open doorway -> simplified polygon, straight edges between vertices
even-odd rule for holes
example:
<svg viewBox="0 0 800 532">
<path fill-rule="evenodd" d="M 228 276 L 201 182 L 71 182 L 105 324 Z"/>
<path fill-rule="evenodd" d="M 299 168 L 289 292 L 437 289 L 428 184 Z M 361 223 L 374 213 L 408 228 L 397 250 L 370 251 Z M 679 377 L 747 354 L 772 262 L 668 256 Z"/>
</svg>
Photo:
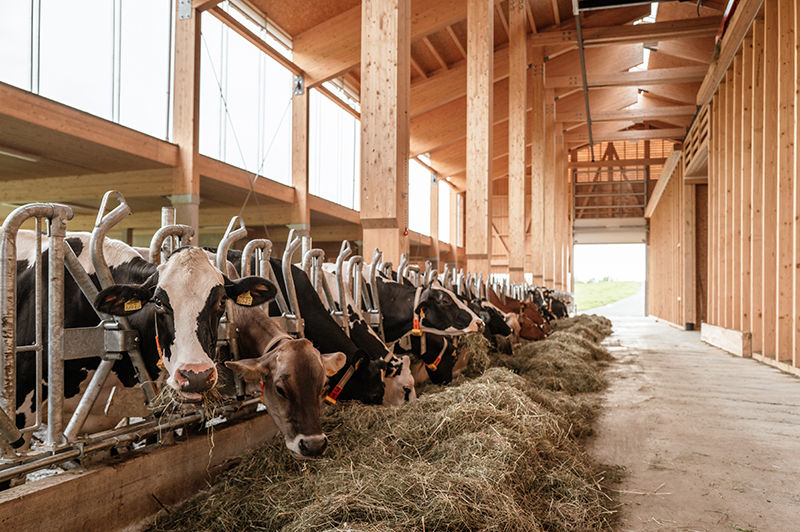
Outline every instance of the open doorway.
<svg viewBox="0 0 800 532">
<path fill-rule="evenodd" d="M 576 309 L 579 313 L 583 312 L 611 316 L 645 316 L 646 245 L 642 243 L 632 244 L 575 244 L 574 250 L 575 294 Z"/>
</svg>

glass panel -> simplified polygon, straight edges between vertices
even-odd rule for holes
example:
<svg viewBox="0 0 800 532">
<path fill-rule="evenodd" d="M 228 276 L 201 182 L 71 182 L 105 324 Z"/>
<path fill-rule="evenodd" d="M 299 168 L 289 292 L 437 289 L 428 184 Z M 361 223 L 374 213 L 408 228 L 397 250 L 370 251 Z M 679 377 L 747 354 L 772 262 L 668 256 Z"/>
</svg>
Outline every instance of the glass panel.
<svg viewBox="0 0 800 532">
<path fill-rule="evenodd" d="M 408 196 L 409 204 L 409 229 L 425 235 L 430 235 L 430 215 L 431 209 L 430 200 L 431 176 L 430 171 L 411 158 L 409 161 L 409 192 Z"/>
<path fill-rule="evenodd" d="M 261 139 L 259 147 L 258 160 L 255 170 L 260 170 L 260 174 L 270 179 L 289 185 L 291 184 L 291 164 L 292 120 L 291 106 L 292 90 L 292 73 L 267 55 L 262 53 L 260 67 L 262 78 L 260 94 L 262 99 L 261 128 Z"/>
<path fill-rule="evenodd" d="M 215 159 L 221 159 L 221 127 L 224 114 L 219 84 L 222 80 L 222 71 L 224 44 L 223 24 L 209 13 L 203 13 L 202 17 L 200 99 L 199 152 Z"/>
<path fill-rule="evenodd" d="M 41 0 L 40 94 L 68 105 L 110 120 L 112 111 L 113 39 L 113 3 L 106 0 L 78 0 L 67 2 L 60 0 Z"/>
<path fill-rule="evenodd" d="M 31 46 L 31 20 L 32 0 L 0 0 L 0 62 L 0 81 L 19 87 L 26 90 L 30 90 Z"/>
<path fill-rule="evenodd" d="M 356 210 L 360 209 L 360 124 L 358 120 L 329 99 L 313 89 L 310 96 L 309 185 L 310 193 L 323 198 Z"/>
<path fill-rule="evenodd" d="M 163 0 L 122 0 L 122 13 L 120 83 L 120 123 L 127 126 L 160 138 L 169 138 L 167 123 L 170 87 L 168 87 L 170 60 L 170 19 L 171 3 Z"/>
<path fill-rule="evenodd" d="M 438 212 L 439 222 L 438 226 L 439 236 L 439 240 L 443 242 L 450 243 L 450 213 L 451 187 L 447 182 L 442 179 L 438 180 L 438 195 L 439 199 Z"/>
</svg>

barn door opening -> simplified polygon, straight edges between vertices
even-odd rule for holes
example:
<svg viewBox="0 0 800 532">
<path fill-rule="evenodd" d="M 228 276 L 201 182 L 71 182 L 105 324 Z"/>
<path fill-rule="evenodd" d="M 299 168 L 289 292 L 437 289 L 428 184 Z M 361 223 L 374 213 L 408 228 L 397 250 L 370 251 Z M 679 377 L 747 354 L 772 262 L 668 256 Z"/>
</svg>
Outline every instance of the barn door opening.
<svg viewBox="0 0 800 532">
<path fill-rule="evenodd" d="M 577 311 L 612 316 L 645 316 L 646 245 L 642 243 L 624 243 L 602 244 L 575 244 L 574 250 L 575 294 Z"/>
</svg>

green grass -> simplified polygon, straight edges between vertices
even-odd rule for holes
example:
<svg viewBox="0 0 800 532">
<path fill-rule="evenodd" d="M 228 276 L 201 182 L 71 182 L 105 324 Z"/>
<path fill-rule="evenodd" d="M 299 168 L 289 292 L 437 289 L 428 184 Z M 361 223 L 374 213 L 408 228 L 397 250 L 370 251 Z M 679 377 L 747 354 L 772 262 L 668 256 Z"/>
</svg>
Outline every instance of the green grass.
<svg viewBox="0 0 800 532">
<path fill-rule="evenodd" d="M 638 291 L 642 283 L 635 281 L 600 281 L 587 283 L 579 282 L 575 283 L 575 294 L 577 310 L 582 311 L 609 304 L 634 294 Z"/>
</svg>

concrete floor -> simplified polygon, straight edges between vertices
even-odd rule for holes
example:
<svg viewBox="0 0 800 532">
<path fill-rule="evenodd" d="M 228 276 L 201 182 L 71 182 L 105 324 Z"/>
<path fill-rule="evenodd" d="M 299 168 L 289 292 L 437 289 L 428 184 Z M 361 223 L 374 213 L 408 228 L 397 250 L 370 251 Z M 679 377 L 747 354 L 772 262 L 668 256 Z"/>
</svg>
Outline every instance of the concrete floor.
<svg viewBox="0 0 800 532">
<path fill-rule="evenodd" d="M 627 469 L 622 484 L 616 487 L 621 505 L 618 530 L 642 531 L 661 530 L 692 531 L 800 531 L 800 380 L 752 360 L 735 357 L 701 342 L 698 333 L 682 331 L 647 318 L 614 318 L 614 334 L 606 342 L 617 360 L 609 367 L 610 386 L 606 393 L 606 405 L 596 423 L 596 435 L 588 442 L 590 453 L 601 463 L 623 465 Z"/>
</svg>

